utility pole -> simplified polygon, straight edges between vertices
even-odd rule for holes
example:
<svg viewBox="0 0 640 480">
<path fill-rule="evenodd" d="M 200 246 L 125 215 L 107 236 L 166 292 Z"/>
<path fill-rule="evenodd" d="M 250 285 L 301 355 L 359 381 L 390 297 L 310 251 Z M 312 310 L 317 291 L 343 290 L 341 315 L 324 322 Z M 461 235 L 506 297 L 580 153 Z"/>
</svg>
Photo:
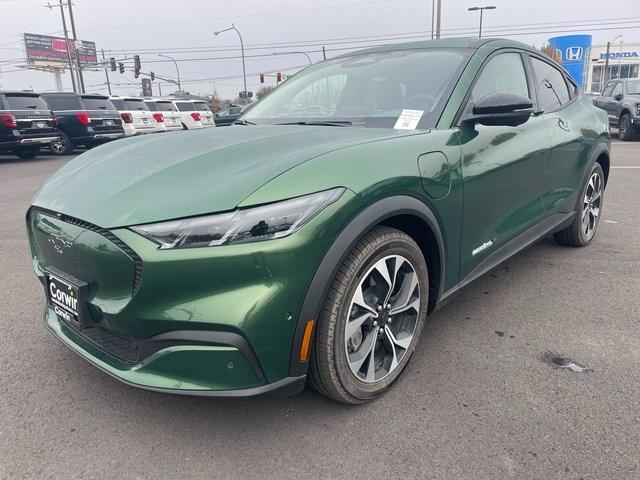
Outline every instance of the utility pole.
<svg viewBox="0 0 640 480">
<path fill-rule="evenodd" d="M 104 49 L 101 49 L 102 58 L 104 66 L 105 66 L 104 70 L 106 78 L 106 82 L 108 90 L 109 95 L 111 95 L 112 94 L 111 89 L 107 65 L 105 63 L 105 56 Z"/>
<path fill-rule="evenodd" d="M 432 0 L 431 20 L 431 40 L 433 40 L 434 39 L 435 21 L 436 0 Z"/>
<path fill-rule="evenodd" d="M 609 59 L 611 42 L 607 42 L 606 55 L 605 63 L 605 67 L 604 72 L 605 70 L 604 80 L 603 84 L 604 83 L 608 82 L 610 76 L 609 71 Z"/>
<path fill-rule="evenodd" d="M 158 88 L 159 96 L 162 96 L 161 85 L 160 81 L 159 83 L 158 81 L 157 84 Z"/>
<path fill-rule="evenodd" d="M 324 45 L 323 44 L 322 51 L 323 55 L 323 59 L 326 60 L 326 50 Z"/>
<path fill-rule="evenodd" d="M 81 93 L 86 93 L 85 90 L 84 81 L 81 67 L 81 63 L 80 54 L 78 48 L 78 39 L 76 33 L 75 25 L 74 20 L 72 8 L 72 1 L 68 0 L 67 3 L 69 11 L 70 20 L 75 49 L 76 55 L 77 66 L 77 70 L 79 86 Z"/>
<path fill-rule="evenodd" d="M 76 83 L 74 75 L 74 71 L 73 62 L 71 54 L 69 47 L 68 31 L 67 31 L 65 15 L 64 10 L 63 0 L 59 0 L 59 5 L 61 14 L 64 36 L 67 54 L 68 62 L 72 84 L 72 86 L 74 93 L 77 93 Z M 47 4 L 50 10 L 54 7 L 51 4 Z"/>
<path fill-rule="evenodd" d="M 441 1 L 443 0 L 437 0 L 437 7 L 436 28 L 436 39 L 440 39 L 441 29 Z"/>
</svg>

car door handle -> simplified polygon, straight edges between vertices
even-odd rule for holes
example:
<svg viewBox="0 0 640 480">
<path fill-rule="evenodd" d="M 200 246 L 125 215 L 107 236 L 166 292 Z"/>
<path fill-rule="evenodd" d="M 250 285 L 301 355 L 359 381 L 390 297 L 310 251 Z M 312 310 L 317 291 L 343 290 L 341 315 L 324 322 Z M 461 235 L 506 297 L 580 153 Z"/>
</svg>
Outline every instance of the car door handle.
<svg viewBox="0 0 640 480">
<path fill-rule="evenodd" d="M 558 120 L 558 126 L 562 129 L 566 131 L 569 131 L 569 124 L 562 119 L 560 117 Z"/>
</svg>

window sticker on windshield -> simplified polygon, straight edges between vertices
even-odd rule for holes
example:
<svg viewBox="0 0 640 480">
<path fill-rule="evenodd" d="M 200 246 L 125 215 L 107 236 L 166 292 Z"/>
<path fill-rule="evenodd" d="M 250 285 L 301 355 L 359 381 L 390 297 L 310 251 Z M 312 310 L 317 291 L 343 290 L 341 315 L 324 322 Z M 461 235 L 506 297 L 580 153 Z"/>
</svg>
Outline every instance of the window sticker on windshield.
<svg viewBox="0 0 640 480">
<path fill-rule="evenodd" d="M 424 112 L 425 111 L 419 110 L 415 110 L 403 109 L 394 126 L 394 129 L 407 129 L 411 130 L 416 128 Z"/>
</svg>

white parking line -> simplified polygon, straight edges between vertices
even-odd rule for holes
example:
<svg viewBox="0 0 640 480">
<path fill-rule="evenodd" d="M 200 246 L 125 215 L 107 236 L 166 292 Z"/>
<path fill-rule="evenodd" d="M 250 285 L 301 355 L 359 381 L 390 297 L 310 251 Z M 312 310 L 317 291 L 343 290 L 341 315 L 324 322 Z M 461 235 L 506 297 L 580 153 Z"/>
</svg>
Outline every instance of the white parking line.
<svg viewBox="0 0 640 480">
<path fill-rule="evenodd" d="M 609 168 L 614 169 L 640 169 L 640 166 L 612 166 Z"/>
</svg>

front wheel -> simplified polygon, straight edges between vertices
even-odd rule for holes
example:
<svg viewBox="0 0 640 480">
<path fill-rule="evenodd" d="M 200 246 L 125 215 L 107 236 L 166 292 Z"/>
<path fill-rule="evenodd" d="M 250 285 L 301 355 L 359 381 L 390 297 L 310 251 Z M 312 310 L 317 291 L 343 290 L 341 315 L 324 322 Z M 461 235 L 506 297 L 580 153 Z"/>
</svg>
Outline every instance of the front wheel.
<svg viewBox="0 0 640 480">
<path fill-rule="evenodd" d="M 605 180 L 603 169 L 599 163 L 595 163 L 592 167 L 586 181 L 581 190 L 572 224 L 563 230 L 554 234 L 555 241 L 562 245 L 579 247 L 588 245 L 595 235 L 601 218 L 604 196 Z"/>
<path fill-rule="evenodd" d="M 413 354 L 426 317 L 429 287 L 427 266 L 420 248 L 410 236 L 398 230 L 386 227 L 378 227 L 366 235 L 347 256 L 331 285 L 318 322 L 310 363 L 310 383 L 319 392 L 342 403 L 359 404 L 372 400 L 387 390 L 400 376 Z"/>
</svg>

